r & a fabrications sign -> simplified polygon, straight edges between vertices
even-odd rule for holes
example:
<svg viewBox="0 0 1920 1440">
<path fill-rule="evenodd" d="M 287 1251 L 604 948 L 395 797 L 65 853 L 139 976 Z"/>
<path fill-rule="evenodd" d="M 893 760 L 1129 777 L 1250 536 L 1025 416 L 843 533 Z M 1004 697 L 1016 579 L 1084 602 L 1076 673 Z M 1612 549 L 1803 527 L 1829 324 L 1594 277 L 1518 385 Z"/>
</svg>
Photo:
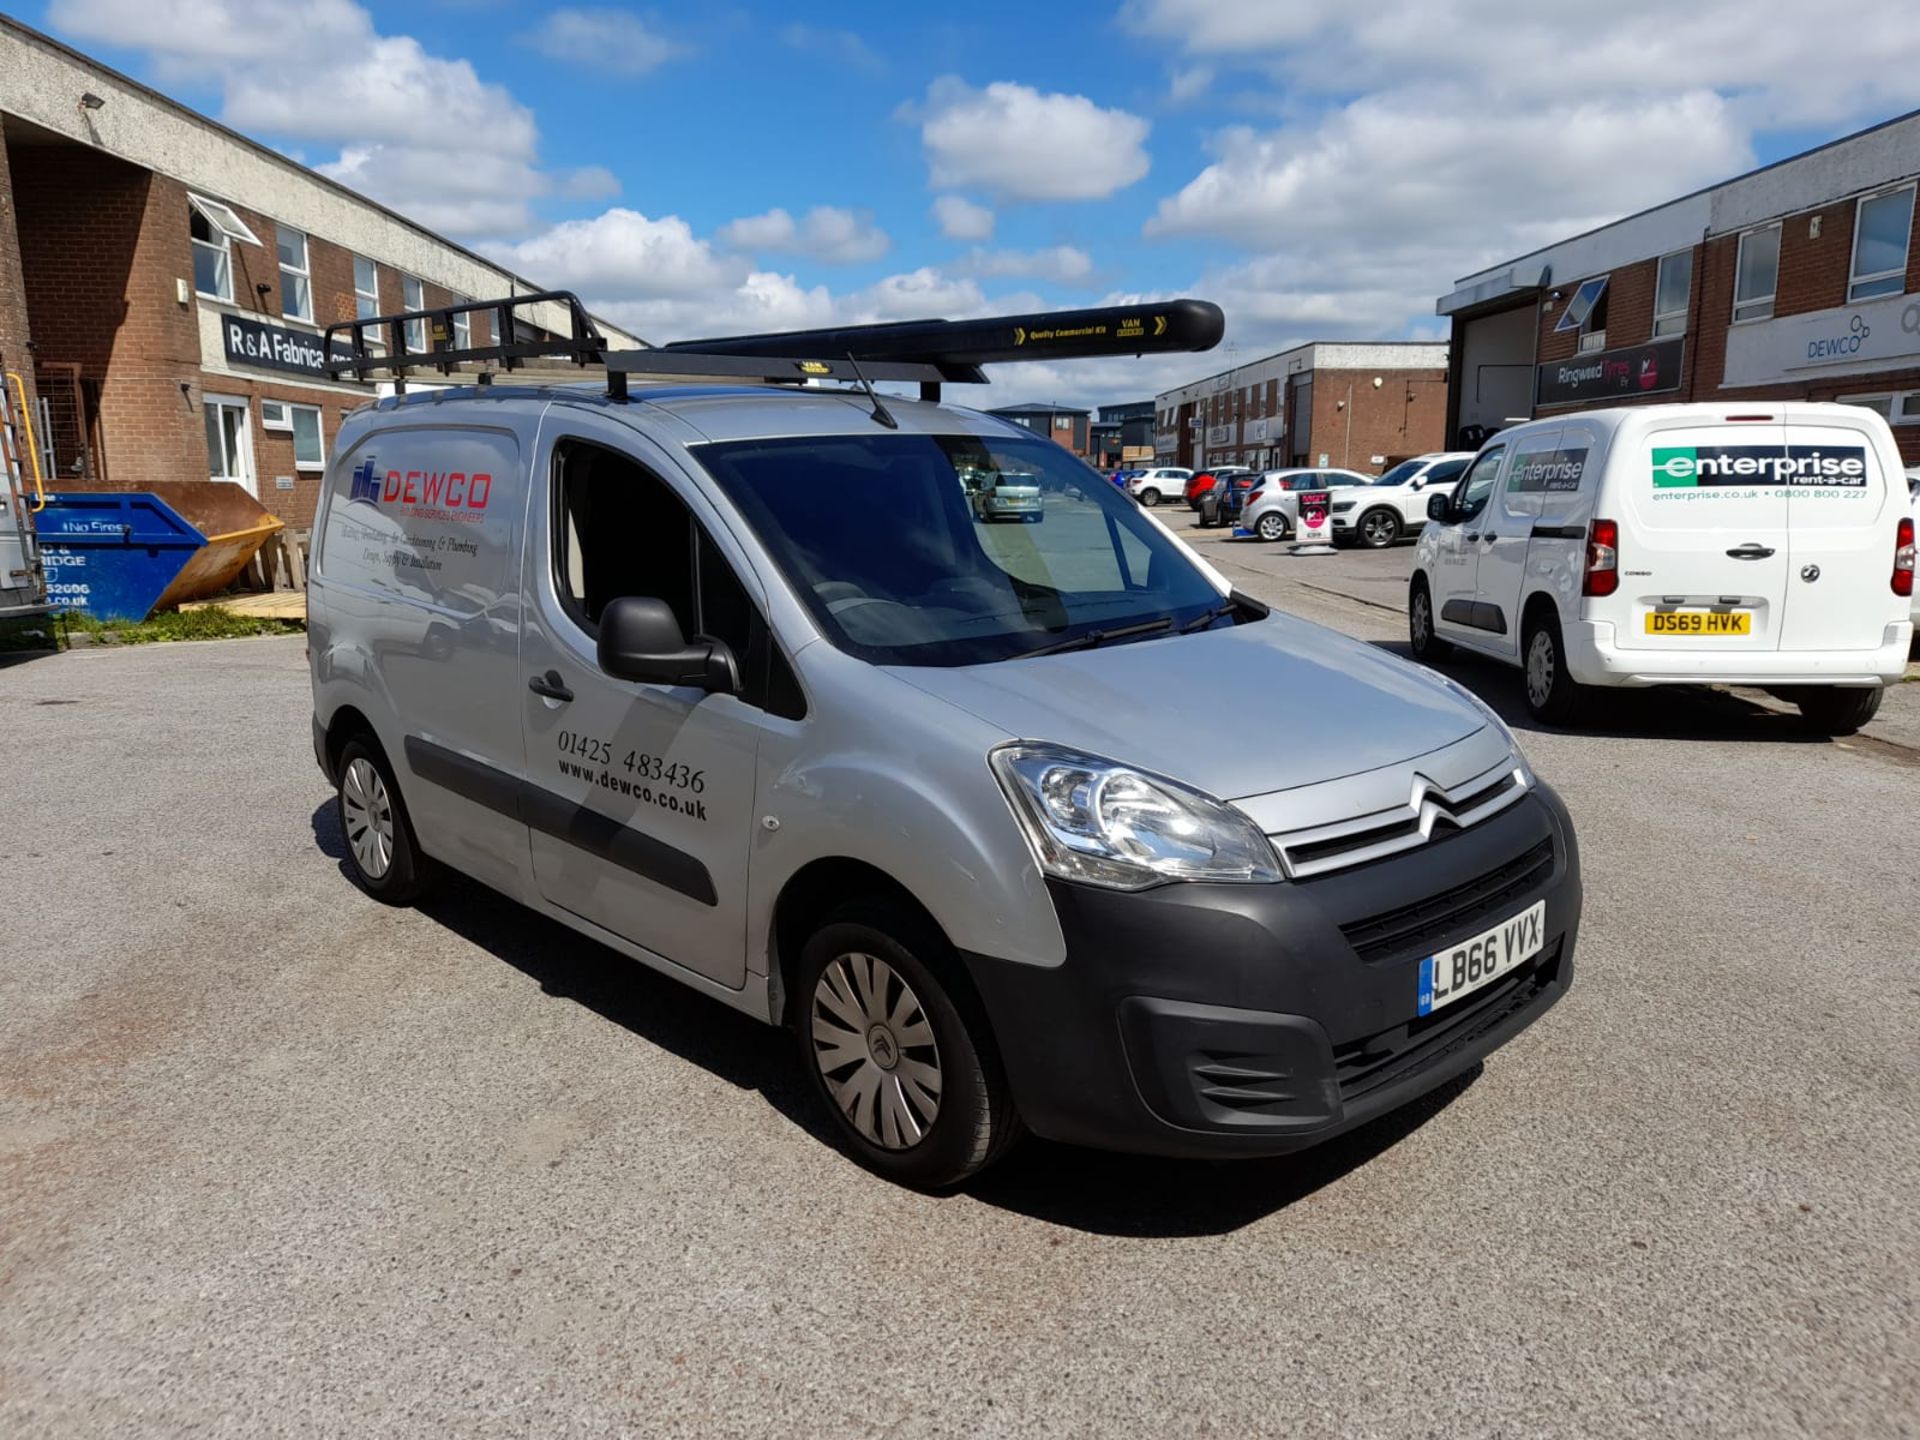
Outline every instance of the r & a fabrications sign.
<svg viewBox="0 0 1920 1440">
<path fill-rule="evenodd" d="M 327 359 L 319 336 L 234 315 L 221 315 L 220 320 L 225 358 L 230 365 L 278 370 L 323 380 L 329 379 L 326 369 Z M 336 342 L 332 350 L 336 361 L 351 360 L 351 351 L 344 343 Z"/>
<path fill-rule="evenodd" d="M 1684 337 L 1672 337 L 1637 346 L 1572 357 L 1536 366 L 1536 405 L 1551 405 L 1672 391 L 1679 387 L 1684 349 Z"/>
</svg>

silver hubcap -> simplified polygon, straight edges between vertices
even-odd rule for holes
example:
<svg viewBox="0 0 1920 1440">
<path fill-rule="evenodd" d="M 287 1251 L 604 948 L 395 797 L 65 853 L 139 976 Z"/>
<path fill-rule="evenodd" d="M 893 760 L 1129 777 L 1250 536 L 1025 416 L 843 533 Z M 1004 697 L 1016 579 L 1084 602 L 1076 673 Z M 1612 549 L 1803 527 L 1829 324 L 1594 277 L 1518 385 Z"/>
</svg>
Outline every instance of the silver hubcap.
<svg viewBox="0 0 1920 1440">
<path fill-rule="evenodd" d="M 849 1123 L 868 1141 L 885 1149 L 904 1150 L 920 1142 L 938 1116 L 942 1085 L 940 1058 L 932 1028 L 915 993 L 900 975 L 875 956 L 857 953 L 838 957 L 822 971 L 812 996 L 811 1025 L 815 1060 L 831 1094 Z"/>
<path fill-rule="evenodd" d="M 1543 630 L 1536 633 L 1529 645 L 1526 672 L 1526 681 L 1529 700 L 1536 708 L 1545 706 L 1551 693 L 1557 663 L 1551 634 Z"/>
<path fill-rule="evenodd" d="M 390 796 L 377 768 L 366 758 L 356 758 L 348 766 L 341 782 L 343 818 L 348 841 L 357 865 L 373 881 L 383 878 L 392 863 L 394 844 L 394 822 Z"/>
<path fill-rule="evenodd" d="M 1262 539 L 1271 542 L 1282 538 L 1284 531 L 1284 524 L 1275 516 L 1268 515 L 1262 518 L 1259 524 L 1259 533 Z"/>
<path fill-rule="evenodd" d="M 1151 489 L 1142 492 L 1140 498 L 1143 505 L 1150 507 L 1157 505 L 1159 498 L 1159 491 Z"/>
<path fill-rule="evenodd" d="M 1412 602 L 1410 614 L 1412 634 L 1416 648 L 1424 648 L 1430 636 L 1430 625 L 1429 602 L 1424 592 L 1417 592 Z"/>
<path fill-rule="evenodd" d="M 1377 512 L 1366 517 L 1364 524 L 1364 532 L 1366 540 L 1376 545 L 1384 545 L 1393 538 L 1395 527 L 1392 518 L 1384 513 Z"/>
</svg>

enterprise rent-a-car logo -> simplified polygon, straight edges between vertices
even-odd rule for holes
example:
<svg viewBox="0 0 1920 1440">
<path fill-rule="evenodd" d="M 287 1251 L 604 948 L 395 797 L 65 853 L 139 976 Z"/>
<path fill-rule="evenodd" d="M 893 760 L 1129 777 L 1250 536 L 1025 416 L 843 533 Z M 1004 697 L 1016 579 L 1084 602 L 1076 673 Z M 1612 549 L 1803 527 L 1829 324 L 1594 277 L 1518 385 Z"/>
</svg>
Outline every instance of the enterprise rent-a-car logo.
<svg viewBox="0 0 1920 1440">
<path fill-rule="evenodd" d="M 1865 490 L 1867 471 L 1865 447 L 1752 445 L 1726 446 L 1655 447 L 1652 451 L 1652 473 L 1655 490 L 1694 490 L 1711 487 L 1764 486 L 1822 490 Z"/>
</svg>

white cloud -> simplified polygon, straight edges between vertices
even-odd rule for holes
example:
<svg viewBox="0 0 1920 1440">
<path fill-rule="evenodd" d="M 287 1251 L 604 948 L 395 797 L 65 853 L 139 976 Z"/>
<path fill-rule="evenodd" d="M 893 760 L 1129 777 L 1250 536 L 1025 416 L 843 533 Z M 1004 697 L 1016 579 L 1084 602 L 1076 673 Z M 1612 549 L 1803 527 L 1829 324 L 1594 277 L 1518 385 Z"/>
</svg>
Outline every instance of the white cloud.
<svg viewBox="0 0 1920 1440">
<path fill-rule="evenodd" d="M 815 26 L 796 22 L 783 27 L 780 38 L 785 45 L 799 52 L 873 74 L 885 72 L 888 62 L 857 32 Z"/>
<path fill-rule="evenodd" d="M 758 254 L 775 253 L 802 255 L 824 263 L 856 263 L 877 260 L 891 248 L 890 236 L 873 224 L 871 214 L 829 206 L 815 206 L 797 221 L 786 209 L 777 208 L 760 215 L 738 219 L 721 228 L 716 237 L 727 248 Z"/>
<path fill-rule="evenodd" d="M 621 192 L 621 183 L 611 170 L 604 166 L 590 165 L 568 170 L 560 178 L 555 192 L 564 198 L 578 200 L 599 200 L 612 198 Z"/>
<path fill-rule="evenodd" d="M 684 47 L 664 37 L 636 15 L 617 9 L 568 8 L 552 11 L 538 27 L 520 38 L 549 58 L 626 77 L 640 76 L 685 53 Z"/>
<path fill-rule="evenodd" d="M 937 197 L 931 207 L 931 212 L 944 235 L 955 240 L 984 241 L 992 238 L 996 220 L 995 212 L 989 207 L 975 203 L 962 196 L 949 194 Z"/>
<path fill-rule="evenodd" d="M 1215 84 L 1215 72 L 1209 65 L 1194 65 L 1175 70 L 1170 77 L 1168 97 L 1173 104 L 1183 104 L 1194 99 L 1207 92 Z"/>
<path fill-rule="evenodd" d="M 918 119 L 934 188 L 978 188 L 1010 201 L 1101 199 L 1140 180 L 1151 163 L 1144 147 L 1150 122 L 1123 110 L 1102 108 L 1084 96 L 1041 92 L 1024 85 L 1002 81 L 977 89 L 950 75 L 932 83 L 924 105 L 902 112 Z"/>
<path fill-rule="evenodd" d="M 1025 277 L 1069 285 L 1083 284 L 1093 275 L 1094 265 L 1091 257 L 1083 250 L 1068 245 L 1058 245 L 1033 251 L 973 249 L 960 266 L 967 275 L 983 278 Z"/>
<path fill-rule="evenodd" d="M 750 267 L 744 262 L 717 253 L 710 242 L 697 238 L 685 221 L 675 215 L 656 220 L 629 208 L 615 207 L 594 218 L 566 221 L 531 239 L 498 249 L 503 261 L 548 285 L 585 292 L 599 300 L 631 300 L 708 294 L 736 287 L 748 279 Z"/>
</svg>

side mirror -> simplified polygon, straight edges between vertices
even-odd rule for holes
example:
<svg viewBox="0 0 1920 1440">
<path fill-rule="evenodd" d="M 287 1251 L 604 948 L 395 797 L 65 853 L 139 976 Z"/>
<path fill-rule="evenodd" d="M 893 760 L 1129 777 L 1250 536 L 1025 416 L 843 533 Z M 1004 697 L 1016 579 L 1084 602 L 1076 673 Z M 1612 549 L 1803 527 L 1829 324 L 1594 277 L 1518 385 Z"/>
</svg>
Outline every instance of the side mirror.
<svg viewBox="0 0 1920 1440">
<path fill-rule="evenodd" d="M 598 659 L 601 670 L 615 678 L 678 686 L 695 686 L 712 693 L 733 694 L 740 689 L 737 662 L 724 642 L 700 637 L 687 641 L 669 604 L 657 597 L 627 596 L 610 601 L 599 618 Z"/>
<path fill-rule="evenodd" d="M 1451 496 L 1443 491 L 1429 496 L 1427 503 L 1427 515 L 1430 520 L 1446 523 L 1452 519 L 1452 509 Z"/>
</svg>

